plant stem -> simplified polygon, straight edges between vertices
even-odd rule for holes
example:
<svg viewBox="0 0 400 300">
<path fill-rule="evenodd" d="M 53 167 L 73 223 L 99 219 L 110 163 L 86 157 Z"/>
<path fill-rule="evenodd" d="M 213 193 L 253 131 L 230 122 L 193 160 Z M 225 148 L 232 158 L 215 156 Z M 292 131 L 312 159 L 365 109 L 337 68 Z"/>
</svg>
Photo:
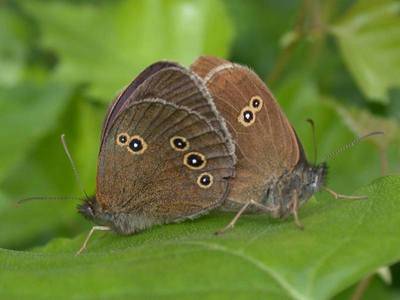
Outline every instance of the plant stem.
<svg viewBox="0 0 400 300">
<path fill-rule="evenodd" d="M 355 291 L 351 297 L 351 300 L 361 300 L 367 289 L 372 280 L 373 276 L 372 273 L 361 280 L 357 285 Z"/>
</svg>

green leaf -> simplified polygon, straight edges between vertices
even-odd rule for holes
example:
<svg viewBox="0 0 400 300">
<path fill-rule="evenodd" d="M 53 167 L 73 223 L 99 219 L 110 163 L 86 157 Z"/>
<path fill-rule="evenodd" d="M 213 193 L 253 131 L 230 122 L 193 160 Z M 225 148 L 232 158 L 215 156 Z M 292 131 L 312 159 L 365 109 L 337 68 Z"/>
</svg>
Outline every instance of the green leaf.
<svg viewBox="0 0 400 300">
<path fill-rule="evenodd" d="M 25 249 L 40 245 L 43 245 L 56 236 L 65 236 L 69 237 L 74 236 L 89 226 L 83 223 L 83 219 L 77 214 L 75 209 L 76 203 L 68 200 L 62 201 L 46 201 L 42 200 L 30 203 L 23 204 L 19 206 L 15 204 L 16 200 L 20 198 L 15 197 L 14 199 L 9 196 L 4 195 L 2 204 L 0 201 L 0 217 L 3 228 L 8 228 L 0 232 L 0 246 L 9 249 Z"/>
<path fill-rule="evenodd" d="M 305 226 L 305 231 L 298 230 L 292 221 L 272 221 L 263 215 L 249 215 L 242 217 L 234 229 L 222 236 L 214 236 L 212 232 L 226 224 L 232 216 L 225 214 L 218 214 L 179 224 L 160 226 L 131 237 L 123 237 L 108 233 L 97 233 L 90 242 L 89 249 L 80 257 L 73 256 L 83 241 L 83 235 L 73 240 L 59 239 L 33 252 L 21 252 L 0 250 L 0 281 L 3 287 L 0 291 L 2 298 L 17 299 L 22 296 L 46 298 L 68 299 L 76 297 L 91 298 L 101 297 L 108 298 L 132 297 L 153 298 L 157 297 L 178 299 L 197 298 L 227 299 L 233 297 L 241 299 L 256 298 L 281 299 L 327 299 L 349 286 L 379 266 L 391 263 L 400 258 L 400 239 L 396 232 L 400 225 L 400 176 L 382 178 L 357 192 L 370 197 L 364 201 L 336 201 L 331 199 L 318 204 L 309 204 L 300 214 Z"/>
<path fill-rule="evenodd" d="M 186 0 L 158 1 L 126 0 L 91 4 L 85 3 L 49 2 L 37 1 L 21 2 L 26 11 L 34 16 L 38 21 L 43 34 L 43 42 L 44 46 L 55 51 L 59 55 L 60 61 L 57 72 L 59 78 L 68 82 L 79 83 L 90 83 L 89 95 L 108 101 L 132 79 L 140 70 L 157 60 L 164 59 L 176 60 L 182 63 L 190 64 L 198 55 L 205 53 L 222 56 L 226 56 L 232 35 L 231 24 L 220 1 L 208 0 L 204 1 Z"/>
<path fill-rule="evenodd" d="M 389 98 L 388 91 L 389 88 L 400 86 L 400 78 L 399 74 L 400 64 L 400 2 L 391 0 L 376 0 L 372 1 L 358 1 L 347 13 L 342 20 L 335 24 L 331 29 L 333 33 L 336 37 L 344 60 L 358 85 L 368 99 L 378 101 L 387 102 Z"/>
<path fill-rule="evenodd" d="M 394 119 L 389 117 L 385 118 L 374 115 L 367 111 L 356 107 L 341 105 L 337 103 L 335 107 L 339 114 L 350 129 L 359 135 L 361 135 L 375 131 L 381 131 L 385 134 L 371 140 L 378 148 L 380 152 L 382 161 L 382 174 L 389 174 L 398 169 L 396 162 L 400 154 L 400 127 L 398 122 Z M 392 156 L 393 163 L 389 163 L 388 156 Z"/>
<path fill-rule="evenodd" d="M 0 191 L 0 211 L 4 210 L 4 209 L 7 205 L 8 204 L 6 200 L 6 196 L 1 192 L 3 191 Z"/>
<path fill-rule="evenodd" d="M 282 35 L 292 28 L 299 5 L 298 1 L 288 1 L 284 3 L 277 1 L 256 1 L 226 0 L 225 2 L 235 26 L 236 33 L 231 52 L 231 60 L 240 63 L 246 64 L 256 71 L 261 78 L 265 78 L 267 73 L 270 72 L 276 63 L 279 53 L 282 49 L 279 44 Z"/>
<path fill-rule="evenodd" d="M 360 135 L 363 134 L 374 131 L 379 130 L 383 131 L 385 134 L 379 139 L 375 140 L 381 147 L 386 148 L 391 143 L 397 142 L 398 144 L 400 141 L 400 130 L 399 125 L 397 121 L 391 118 L 386 118 L 379 116 L 374 115 L 367 111 L 353 106 L 346 106 L 337 104 L 336 107 L 337 110 L 343 119 L 350 128 Z"/>
<path fill-rule="evenodd" d="M 38 85 L 27 83 L 10 88 L 0 88 L 0 141 L 2 141 L 0 148 L 0 182 L 7 175 L 8 169 L 16 164 L 34 147 L 36 142 L 52 129 L 66 106 L 71 94 L 71 89 L 61 84 L 47 82 L 46 84 Z"/>
<path fill-rule="evenodd" d="M 14 11 L 4 4 L 0 2 L 0 67 L 0 85 L 9 87 L 14 86 L 20 81 L 24 74 L 24 69 L 30 49 L 29 48 L 32 33 L 26 21 Z"/>
</svg>

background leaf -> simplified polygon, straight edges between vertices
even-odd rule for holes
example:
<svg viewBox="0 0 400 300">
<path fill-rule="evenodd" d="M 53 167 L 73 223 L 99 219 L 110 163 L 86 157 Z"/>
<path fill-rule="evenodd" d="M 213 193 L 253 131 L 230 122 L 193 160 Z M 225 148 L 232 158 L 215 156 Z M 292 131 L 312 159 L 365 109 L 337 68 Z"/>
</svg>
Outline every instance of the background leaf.
<svg viewBox="0 0 400 300">
<path fill-rule="evenodd" d="M 379 150 L 381 161 L 381 173 L 386 174 L 400 171 L 400 167 L 397 163 L 398 159 L 400 156 L 400 130 L 398 122 L 392 118 L 385 118 L 373 115 L 369 112 L 356 107 L 347 107 L 337 104 L 336 109 L 349 128 L 357 134 L 360 135 L 379 130 L 384 134 L 371 140 L 376 145 Z"/>
<path fill-rule="evenodd" d="M 386 1 L 358 1 L 349 11 L 345 17 L 331 29 L 336 36 L 345 61 L 350 71 L 363 92 L 368 99 L 387 102 L 389 97 L 388 93 L 388 89 L 392 87 L 400 86 L 400 79 L 399 75 L 400 63 L 400 3 L 396 1 L 384 0 Z"/>
<path fill-rule="evenodd" d="M 233 42 L 231 53 L 231 60 L 251 66 L 263 79 L 273 68 L 279 54 L 282 49 L 280 46 L 280 40 L 283 34 L 290 30 L 295 20 L 297 10 L 301 5 L 295 1 L 254 1 L 226 0 L 237 34 Z"/>
<path fill-rule="evenodd" d="M 226 15 L 220 2 L 212 0 L 201 1 L 183 0 L 161 1 L 126 0 L 115 2 L 103 2 L 97 5 L 85 2 L 80 4 L 56 1 L 47 2 L 39 1 L 21 2 L 27 13 L 32 14 L 38 21 L 42 32 L 43 46 L 59 53 L 60 62 L 57 68 L 57 74 L 58 78 L 71 83 L 90 83 L 88 92 L 91 96 L 108 101 L 139 72 L 148 65 L 159 59 L 177 60 L 187 65 L 202 53 L 213 53 L 214 55 L 225 56 L 228 50 L 227 46 L 232 36 L 229 19 Z"/>
<path fill-rule="evenodd" d="M 28 23 L 19 15 L 14 11 L 3 7 L 0 11 L 0 41 L 3 41 L 0 44 L 0 85 L 9 87 L 18 83 L 23 78 L 24 69 L 29 53 L 29 46 L 32 33 L 28 26 Z"/>
<path fill-rule="evenodd" d="M 2 179 L 1 175 L 5 174 L 8 168 L 19 161 L 35 144 L 36 140 L 44 136 L 50 128 L 52 128 L 65 108 L 71 93 L 71 89 L 60 84 L 54 83 L 50 83 L 40 86 L 28 83 L 14 88 L 0 89 L 0 140 L 7 141 L 0 149 L 0 182 Z M 39 121 L 44 119 L 45 122 Z"/>
</svg>

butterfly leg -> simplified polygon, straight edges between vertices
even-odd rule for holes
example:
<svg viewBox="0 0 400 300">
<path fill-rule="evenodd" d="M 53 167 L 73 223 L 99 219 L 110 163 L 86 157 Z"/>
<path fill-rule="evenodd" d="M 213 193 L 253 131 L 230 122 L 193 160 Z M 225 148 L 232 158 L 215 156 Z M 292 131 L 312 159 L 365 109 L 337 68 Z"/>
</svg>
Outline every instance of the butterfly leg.
<svg viewBox="0 0 400 300">
<path fill-rule="evenodd" d="M 304 225 L 301 222 L 298 215 L 299 205 L 299 198 L 297 195 L 297 193 L 296 193 L 292 196 L 294 197 L 293 199 L 292 212 L 294 219 L 294 221 L 297 227 L 302 230 L 304 229 Z"/>
<path fill-rule="evenodd" d="M 87 245 L 88 242 L 95 231 L 106 231 L 111 230 L 111 228 L 106 226 L 93 226 L 90 231 L 81 247 L 78 252 L 77 252 L 75 256 L 77 256 L 79 255 L 86 249 Z"/>
<path fill-rule="evenodd" d="M 275 211 L 275 209 L 272 209 L 262 204 L 258 203 L 253 200 L 251 200 L 246 203 L 243 206 L 238 212 L 232 220 L 223 228 L 215 232 L 217 235 L 225 233 L 227 230 L 232 229 L 240 217 L 250 205 L 253 205 L 261 209 L 262 210 L 270 213 Z"/>
<path fill-rule="evenodd" d="M 369 197 L 365 196 L 355 196 L 345 195 L 337 193 L 329 188 L 327 187 L 323 187 L 323 189 L 333 196 L 335 199 L 348 200 L 355 200 L 366 199 Z"/>
</svg>

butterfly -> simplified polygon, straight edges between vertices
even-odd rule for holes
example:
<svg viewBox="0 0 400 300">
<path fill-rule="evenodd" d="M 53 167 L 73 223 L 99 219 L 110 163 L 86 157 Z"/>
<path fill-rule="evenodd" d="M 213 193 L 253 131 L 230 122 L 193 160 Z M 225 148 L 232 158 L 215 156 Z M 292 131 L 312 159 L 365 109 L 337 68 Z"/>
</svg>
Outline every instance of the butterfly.
<svg viewBox="0 0 400 300">
<path fill-rule="evenodd" d="M 157 62 L 147 68 L 132 82 L 125 89 L 110 106 L 103 125 L 97 169 L 96 196 L 87 199 L 79 207 L 79 212 L 98 225 L 93 227 L 78 254 L 84 250 L 90 237 L 95 230 L 111 230 L 124 235 L 133 234 L 157 224 L 164 224 L 196 218 L 222 205 L 230 188 L 230 180 L 234 175 L 235 155 L 234 144 L 224 121 L 219 115 L 212 98 L 202 81 L 195 73 L 177 64 L 169 62 Z"/>
<path fill-rule="evenodd" d="M 224 209 L 238 212 L 235 217 L 220 233 L 233 227 L 238 218 L 245 210 L 268 213 L 275 217 L 283 218 L 293 214 L 296 223 L 299 227 L 303 228 L 298 216 L 298 210 L 312 195 L 323 188 L 336 198 L 355 199 L 366 198 L 362 196 L 348 196 L 339 194 L 326 187 L 327 166 L 325 162 L 315 165 L 307 160 L 303 147 L 295 131 L 272 94 L 263 81 L 251 70 L 247 67 L 218 58 L 209 56 L 201 56 L 191 65 L 191 69 L 203 79 L 204 84 L 212 95 L 216 106 L 221 115 L 225 120 L 235 142 L 237 159 L 236 170 L 236 176 L 232 179 L 230 192 L 223 206 Z"/>
</svg>

